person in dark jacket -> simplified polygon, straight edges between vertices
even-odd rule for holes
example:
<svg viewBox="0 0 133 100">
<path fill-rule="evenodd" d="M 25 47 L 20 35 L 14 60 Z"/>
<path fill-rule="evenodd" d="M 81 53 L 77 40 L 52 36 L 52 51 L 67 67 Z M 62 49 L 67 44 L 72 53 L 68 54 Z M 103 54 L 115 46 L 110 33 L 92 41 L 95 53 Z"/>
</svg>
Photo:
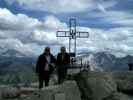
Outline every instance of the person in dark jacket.
<svg viewBox="0 0 133 100">
<path fill-rule="evenodd" d="M 39 82 L 39 89 L 43 88 L 43 81 L 45 81 L 45 86 L 48 86 L 49 84 L 50 76 L 53 70 L 56 60 L 52 54 L 50 52 L 50 48 L 48 47 L 46 47 L 43 54 L 40 55 L 37 61 L 36 68 L 36 73 L 38 74 Z"/>
<path fill-rule="evenodd" d="M 57 67 L 58 79 L 58 84 L 61 84 L 64 80 L 66 76 L 67 72 L 67 67 L 69 66 L 70 62 L 70 57 L 68 53 L 66 52 L 66 48 L 65 47 L 61 47 L 60 51 L 61 49 L 61 51 L 62 52 L 58 53 L 57 58 L 57 62 L 56 63 Z"/>
</svg>

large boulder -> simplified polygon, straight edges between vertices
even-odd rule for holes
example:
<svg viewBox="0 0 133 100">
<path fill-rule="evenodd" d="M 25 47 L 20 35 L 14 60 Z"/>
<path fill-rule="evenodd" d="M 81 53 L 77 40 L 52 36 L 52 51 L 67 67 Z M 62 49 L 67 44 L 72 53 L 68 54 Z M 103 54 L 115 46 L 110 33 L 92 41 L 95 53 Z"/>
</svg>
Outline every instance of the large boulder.
<svg viewBox="0 0 133 100">
<path fill-rule="evenodd" d="M 129 98 L 130 97 L 126 95 L 121 93 L 115 92 L 113 93 L 107 97 L 102 100 L 133 100 Z"/>
<path fill-rule="evenodd" d="M 121 92 L 131 95 L 133 95 L 133 82 L 132 82 L 128 80 L 116 80 L 117 86 L 118 91 Z"/>
<path fill-rule="evenodd" d="M 82 98 L 86 100 L 102 100 L 104 98 L 109 96 L 112 92 L 116 92 L 117 91 L 117 87 L 115 82 L 113 78 L 112 79 L 112 74 L 107 72 L 92 72 L 84 71 L 80 73 L 75 77 L 77 78 L 75 78 L 77 82 L 81 92 Z"/>
<path fill-rule="evenodd" d="M 79 89 L 75 81 L 67 81 L 62 84 L 60 85 L 46 87 L 40 91 L 37 92 L 31 95 L 28 95 L 30 96 L 26 99 L 24 100 L 39 100 L 37 99 L 42 100 L 81 100 L 80 93 Z"/>
<path fill-rule="evenodd" d="M 112 74 L 115 79 L 124 80 L 128 80 L 132 82 L 133 82 L 133 71 L 122 71 L 120 72 L 112 72 Z"/>
<path fill-rule="evenodd" d="M 133 95 L 133 72 L 132 71 L 128 72 L 130 71 L 126 72 L 112 72 L 114 78 L 117 84 L 117 88 L 119 92 L 122 92 L 128 94 Z"/>
<path fill-rule="evenodd" d="M 0 94 L 2 99 L 11 99 L 20 97 L 21 93 L 19 88 L 11 87 L 2 87 L 1 89 L 1 93 Z"/>
</svg>

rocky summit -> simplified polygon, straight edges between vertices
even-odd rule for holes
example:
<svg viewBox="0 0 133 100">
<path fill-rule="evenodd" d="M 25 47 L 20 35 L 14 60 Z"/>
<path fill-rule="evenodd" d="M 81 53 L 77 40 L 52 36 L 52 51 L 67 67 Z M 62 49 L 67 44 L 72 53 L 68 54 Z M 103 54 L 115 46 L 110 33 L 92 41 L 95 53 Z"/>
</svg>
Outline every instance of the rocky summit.
<svg viewBox="0 0 133 100">
<path fill-rule="evenodd" d="M 0 100 L 133 100 L 133 72 L 101 72 L 83 71 L 75 75 L 71 76 L 71 78 L 67 80 L 62 84 L 58 85 L 52 85 L 48 87 L 44 87 L 40 92 L 36 87 L 23 88 L 23 87 L 16 88 L 10 87 L 1 87 L 0 92 Z"/>
</svg>

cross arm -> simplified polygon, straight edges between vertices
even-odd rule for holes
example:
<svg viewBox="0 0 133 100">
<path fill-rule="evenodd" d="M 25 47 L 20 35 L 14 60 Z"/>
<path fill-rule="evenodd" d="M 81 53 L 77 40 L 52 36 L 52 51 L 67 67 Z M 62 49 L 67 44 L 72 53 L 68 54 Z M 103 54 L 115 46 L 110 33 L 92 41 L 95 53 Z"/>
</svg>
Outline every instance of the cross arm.
<svg viewBox="0 0 133 100">
<path fill-rule="evenodd" d="M 56 37 L 70 37 L 70 32 L 68 31 L 57 31 L 56 33 Z"/>
<path fill-rule="evenodd" d="M 89 32 L 76 32 L 76 37 L 79 38 L 89 38 Z"/>
</svg>

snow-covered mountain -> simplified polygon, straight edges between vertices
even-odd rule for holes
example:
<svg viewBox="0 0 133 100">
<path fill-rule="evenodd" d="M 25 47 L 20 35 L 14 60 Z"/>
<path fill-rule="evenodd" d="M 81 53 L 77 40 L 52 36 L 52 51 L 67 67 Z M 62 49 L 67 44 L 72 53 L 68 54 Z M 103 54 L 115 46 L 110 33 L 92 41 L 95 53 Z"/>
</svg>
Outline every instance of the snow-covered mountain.
<svg viewBox="0 0 133 100">
<path fill-rule="evenodd" d="M 0 49 L 0 54 L 1 56 L 10 57 L 33 57 L 36 56 L 32 53 L 27 51 L 27 52 L 20 51 L 13 49 L 6 49 L 2 48 L 4 49 Z"/>
<path fill-rule="evenodd" d="M 80 58 L 78 59 L 82 58 L 83 63 L 89 63 L 91 67 L 90 66 L 91 70 L 105 71 L 103 70 L 108 71 L 113 71 L 124 70 L 128 70 L 128 63 L 133 63 L 133 57 L 129 55 L 125 57 L 121 58 L 119 58 L 109 53 L 105 52 L 92 53 L 88 52 L 89 53 L 83 53 L 79 54 L 78 58 Z"/>
<path fill-rule="evenodd" d="M 7 50 L 3 52 L 1 52 L 2 57 L 3 56 L 10 57 L 14 57 L 12 56 L 17 57 L 22 57 L 26 56 L 26 55 L 18 51 L 14 50 Z"/>
</svg>

